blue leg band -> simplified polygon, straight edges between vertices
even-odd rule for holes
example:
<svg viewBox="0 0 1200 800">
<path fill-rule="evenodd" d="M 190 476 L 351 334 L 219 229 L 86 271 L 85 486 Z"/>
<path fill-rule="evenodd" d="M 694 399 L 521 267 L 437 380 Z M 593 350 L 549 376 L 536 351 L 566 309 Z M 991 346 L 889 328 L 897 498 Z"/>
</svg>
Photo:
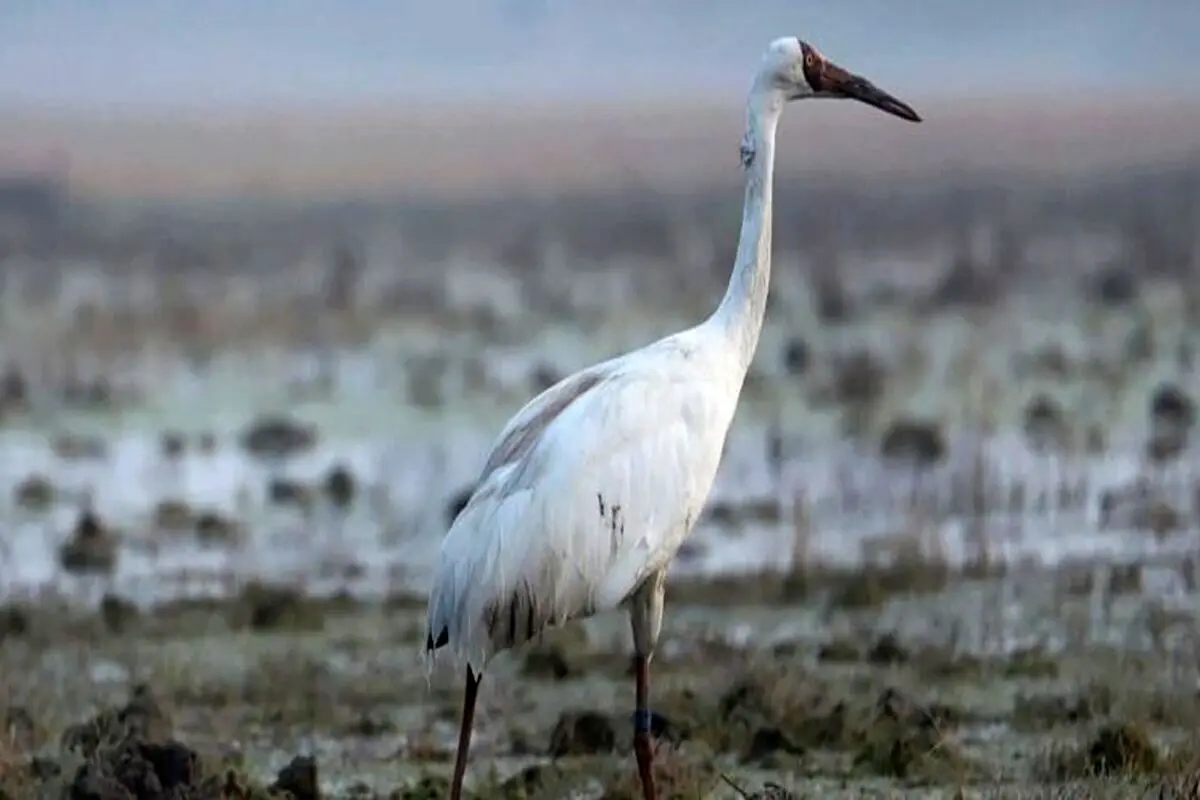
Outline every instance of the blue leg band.
<svg viewBox="0 0 1200 800">
<path fill-rule="evenodd" d="M 634 728 L 635 734 L 649 734 L 651 729 L 653 714 L 649 709 L 636 709 L 633 716 Z"/>
</svg>

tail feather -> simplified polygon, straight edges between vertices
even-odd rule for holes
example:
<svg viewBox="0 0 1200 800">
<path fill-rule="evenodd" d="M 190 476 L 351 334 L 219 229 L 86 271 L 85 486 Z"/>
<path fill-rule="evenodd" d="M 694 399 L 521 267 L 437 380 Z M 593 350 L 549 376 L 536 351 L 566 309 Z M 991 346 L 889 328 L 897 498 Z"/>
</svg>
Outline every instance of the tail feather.
<svg viewBox="0 0 1200 800">
<path fill-rule="evenodd" d="M 447 627 L 443 626 L 437 636 L 436 641 L 431 631 L 427 636 L 426 651 L 432 652 L 445 646 L 449 643 L 449 631 Z"/>
<path fill-rule="evenodd" d="M 515 648 L 531 640 L 544 630 L 550 622 L 532 587 L 526 582 L 521 582 L 512 593 L 505 597 L 494 600 L 485 606 L 483 617 L 486 622 L 487 635 L 490 646 L 495 650 Z"/>
<path fill-rule="evenodd" d="M 429 654 L 445 648 L 479 672 L 496 652 L 518 647 L 532 640 L 557 621 L 547 603 L 539 601 L 535 588 L 524 580 L 508 593 L 486 600 L 469 592 L 466 596 L 449 598 L 435 592 L 430 599 L 430 609 L 425 640 L 425 653 Z M 447 616 L 446 609 L 454 610 Z"/>
<path fill-rule="evenodd" d="M 492 535 L 483 538 L 474 535 L 482 521 L 470 516 L 470 508 L 459 517 L 443 542 L 441 557 L 431 592 L 424 649 L 427 656 L 444 648 L 478 674 L 498 651 L 519 647 L 539 636 L 545 629 L 594 610 L 592 582 L 585 576 L 601 572 L 578 567 L 596 560 L 593 554 L 553 545 L 534 535 L 542 527 L 529 524 L 525 517 L 526 496 L 520 495 L 504 505 L 502 514 L 492 513 L 485 517 Z"/>
</svg>

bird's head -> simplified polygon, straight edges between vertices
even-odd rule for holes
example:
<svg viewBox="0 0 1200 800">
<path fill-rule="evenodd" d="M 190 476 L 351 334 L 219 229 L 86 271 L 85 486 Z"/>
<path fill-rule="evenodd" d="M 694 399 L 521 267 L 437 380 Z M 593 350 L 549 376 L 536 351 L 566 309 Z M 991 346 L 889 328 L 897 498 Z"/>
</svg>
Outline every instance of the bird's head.
<svg viewBox="0 0 1200 800">
<path fill-rule="evenodd" d="M 867 79 L 851 72 L 827 59 L 816 47 L 794 36 L 777 38 L 768 46 L 758 78 L 758 87 L 776 91 L 788 100 L 816 98 L 854 99 L 911 122 L 920 122 L 921 118 L 910 106 L 877 87 Z"/>
</svg>

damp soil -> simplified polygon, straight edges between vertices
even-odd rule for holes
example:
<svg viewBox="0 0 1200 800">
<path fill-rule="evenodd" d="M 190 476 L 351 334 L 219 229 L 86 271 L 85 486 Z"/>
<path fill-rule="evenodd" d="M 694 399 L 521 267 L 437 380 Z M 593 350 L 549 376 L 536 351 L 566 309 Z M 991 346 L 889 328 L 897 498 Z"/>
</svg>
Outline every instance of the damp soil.
<svg viewBox="0 0 1200 800">
<path fill-rule="evenodd" d="M 1120 797 L 1162 790 L 1160 796 L 1185 796 L 1200 778 L 1200 749 L 1193 738 L 1200 716 L 1194 665 L 1184 651 L 1165 644 L 1154 653 L 1112 644 L 1109 634 L 1080 642 L 1038 642 L 971 650 L 967 634 L 921 633 L 890 620 L 939 618 L 957 608 L 963 630 L 982 624 L 964 598 L 973 587 L 967 581 L 916 596 L 906 592 L 872 606 L 701 604 L 683 589 L 670 602 L 662 644 L 651 669 L 659 782 L 664 798 L 913 797 L 996 797 L 1041 790 L 1065 797 Z M 98 798 L 444 798 L 453 755 L 461 677 L 446 664 L 429 671 L 420 658 L 423 608 L 415 597 L 366 606 L 343 598 L 317 600 L 261 586 L 232 600 L 180 603 L 148 613 L 109 605 L 94 615 L 43 606 L 11 606 L 0 615 L 0 798 Z M 469 774 L 473 796 L 492 798 L 638 798 L 631 748 L 632 677 L 626 620 L 613 614 L 555 632 L 527 650 L 498 659 L 484 681 Z M 1163 624 L 1131 615 L 1125 624 L 1130 637 L 1140 625 Z M 1051 617 L 1021 627 L 1053 627 Z M 1071 614 L 1071 600 L 1050 614 Z"/>
</svg>

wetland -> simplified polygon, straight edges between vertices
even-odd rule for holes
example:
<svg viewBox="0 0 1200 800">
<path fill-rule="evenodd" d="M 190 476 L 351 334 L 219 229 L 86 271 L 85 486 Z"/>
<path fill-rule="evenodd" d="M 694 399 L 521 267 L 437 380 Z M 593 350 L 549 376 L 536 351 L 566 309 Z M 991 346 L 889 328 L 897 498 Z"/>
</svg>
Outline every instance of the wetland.
<svg viewBox="0 0 1200 800">
<path fill-rule="evenodd" d="M 487 200 L 172 203 L 75 197 L 51 224 L 0 218 L 0 798 L 441 798 L 453 759 L 462 677 L 451 665 L 421 661 L 424 590 L 439 538 L 469 489 L 496 427 L 532 393 L 576 368 L 692 322 L 718 298 L 732 254 L 740 192 L 721 189 Z M 1200 169 L 1180 134 L 1168 160 L 1065 177 L 1012 169 L 904 181 L 882 193 L 861 177 L 781 176 L 772 308 L 707 513 L 672 568 L 662 644 L 650 670 L 663 798 L 988 797 L 1193 797 L 1200 781 L 1197 611 L 1200 607 L 1200 489 L 1196 446 Z M 618 612 L 552 632 L 529 649 L 499 657 L 484 679 L 468 780 L 474 798 L 636 798 L 628 620 Z"/>
</svg>

